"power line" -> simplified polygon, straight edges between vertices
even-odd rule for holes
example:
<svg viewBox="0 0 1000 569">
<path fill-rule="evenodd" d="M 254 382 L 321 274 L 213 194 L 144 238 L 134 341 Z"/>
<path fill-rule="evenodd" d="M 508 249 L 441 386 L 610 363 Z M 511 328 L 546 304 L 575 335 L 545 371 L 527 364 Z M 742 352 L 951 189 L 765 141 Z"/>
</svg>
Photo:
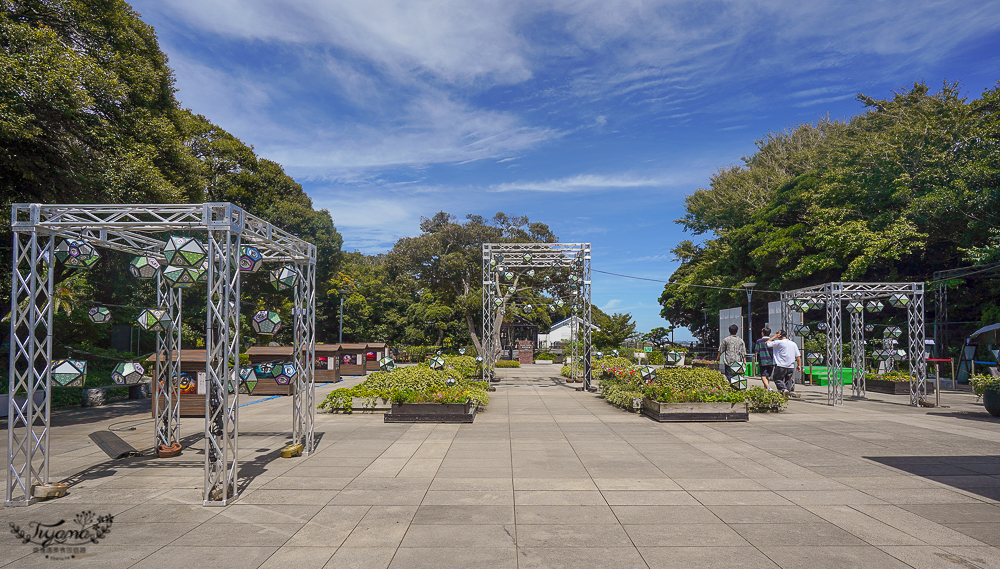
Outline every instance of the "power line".
<svg viewBox="0 0 1000 569">
<path fill-rule="evenodd" d="M 721 287 L 715 286 L 672 282 L 665 280 L 633 276 L 598 270 L 592 270 L 592 272 L 600 273 L 615 276 L 632 279 L 663 283 L 678 286 L 684 286 L 719 290 L 738 291 L 744 291 L 748 289 L 744 288 Z M 774 291 L 763 289 L 758 289 L 754 288 L 753 293 L 766 293 L 781 294 L 781 291 Z"/>
</svg>

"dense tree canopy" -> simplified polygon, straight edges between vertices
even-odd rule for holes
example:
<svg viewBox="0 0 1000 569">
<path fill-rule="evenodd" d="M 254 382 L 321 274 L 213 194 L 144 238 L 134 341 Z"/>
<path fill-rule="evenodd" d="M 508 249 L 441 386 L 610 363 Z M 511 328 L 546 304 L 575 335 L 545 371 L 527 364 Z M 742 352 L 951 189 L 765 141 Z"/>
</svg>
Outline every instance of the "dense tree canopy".
<svg viewBox="0 0 1000 569">
<path fill-rule="evenodd" d="M 758 289 L 784 290 L 833 281 L 927 281 L 935 271 L 993 258 L 997 245 L 995 229 L 1000 218 L 1000 86 L 969 102 L 961 95 L 958 84 L 945 84 L 936 94 L 920 83 L 885 100 L 859 95 L 867 111 L 845 122 L 825 120 L 763 137 L 743 165 L 722 169 L 713 177 L 709 188 L 699 189 L 687 198 L 686 215 L 678 221 L 692 234 L 709 236 L 700 244 L 684 240 L 672 251 L 681 264 L 660 298 L 663 316 L 675 324 L 687 326 L 703 337 L 711 337 L 705 314 L 746 302 L 742 292 L 683 286 L 691 284 L 738 288 L 743 282 L 756 281 Z M 951 313 L 953 320 L 978 320 L 996 297 L 997 285 L 983 282 L 964 288 L 962 297 L 954 300 Z M 755 295 L 755 312 L 762 312 L 763 303 L 777 298 L 763 293 Z"/>
<path fill-rule="evenodd" d="M 0 206 L 9 212 L 10 203 L 199 203 L 207 201 L 229 201 L 317 245 L 319 253 L 318 278 L 325 282 L 335 274 L 340 261 L 341 238 L 326 210 L 314 210 L 309 196 L 277 164 L 257 156 L 251 148 L 204 117 L 180 107 L 174 95 L 174 78 L 153 31 L 123 0 L 0 0 Z M 121 277 L 124 260 L 108 254 L 106 262 L 89 276 L 77 277 L 78 301 L 124 302 L 149 297 L 135 282 Z M 271 306 L 281 306 L 285 297 L 249 278 L 243 287 L 247 295 Z M 329 310 L 330 300 L 323 289 L 319 293 L 318 335 L 323 339 L 337 322 Z M 10 258 L 0 255 L 0 287 L 9 299 Z M 9 227 L 0 228 L 0 240 L 10 243 Z M 187 313 L 197 321 L 199 302 Z M 86 287 L 86 279 L 104 283 L 101 287 Z"/>
</svg>

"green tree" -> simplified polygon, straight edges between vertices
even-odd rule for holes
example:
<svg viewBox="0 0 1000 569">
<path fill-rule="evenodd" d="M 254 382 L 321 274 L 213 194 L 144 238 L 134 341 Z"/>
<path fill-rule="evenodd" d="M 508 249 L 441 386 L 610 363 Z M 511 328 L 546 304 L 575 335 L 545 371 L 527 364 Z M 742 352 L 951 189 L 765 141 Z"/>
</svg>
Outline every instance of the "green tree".
<svg viewBox="0 0 1000 569">
<path fill-rule="evenodd" d="M 595 318 L 595 323 L 600 330 L 592 332 L 592 340 L 596 347 L 604 349 L 617 348 L 636 333 L 636 325 L 629 313 L 614 313 L 609 316 L 606 315 L 602 318 Z"/>
</svg>

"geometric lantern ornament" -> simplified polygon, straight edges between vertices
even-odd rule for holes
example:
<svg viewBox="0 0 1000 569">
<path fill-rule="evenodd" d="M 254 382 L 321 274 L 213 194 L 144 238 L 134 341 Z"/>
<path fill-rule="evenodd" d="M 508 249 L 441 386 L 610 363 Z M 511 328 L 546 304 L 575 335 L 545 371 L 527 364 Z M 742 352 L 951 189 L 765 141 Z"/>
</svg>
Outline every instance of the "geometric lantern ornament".
<svg viewBox="0 0 1000 569">
<path fill-rule="evenodd" d="M 747 385 L 747 379 L 745 376 L 745 366 L 743 362 L 736 361 L 728 364 L 727 366 L 731 376 L 729 379 L 731 386 L 737 389 L 746 389 Z"/>
<path fill-rule="evenodd" d="M 87 368 L 87 362 L 76 360 L 58 360 L 51 363 L 51 376 L 57 385 L 63 387 L 81 387 L 84 385 Z"/>
<path fill-rule="evenodd" d="M 299 278 L 299 274 L 292 265 L 287 265 L 271 270 L 269 282 L 278 290 L 281 291 L 289 289 L 295 286 Z"/>
<path fill-rule="evenodd" d="M 827 330 L 828 328 L 827 324 L 825 322 L 821 322 L 817 324 L 816 329 L 819 331 L 823 332 Z"/>
<path fill-rule="evenodd" d="M 282 323 L 277 312 L 266 310 L 260 310 L 254 315 L 251 322 L 251 326 L 257 334 L 268 335 L 272 335 L 277 333 L 281 329 Z"/>
<path fill-rule="evenodd" d="M 849 313 L 859 313 L 863 312 L 865 307 L 863 302 L 849 302 L 846 308 Z"/>
<path fill-rule="evenodd" d="M 893 294 L 888 298 L 887 302 L 890 306 L 898 308 L 907 306 L 910 302 L 909 296 L 902 294 Z"/>
<path fill-rule="evenodd" d="M 873 332 L 875 329 L 875 325 L 871 324 L 866 324 L 864 327 L 865 331 L 868 332 Z"/>
<path fill-rule="evenodd" d="M 379 360 L 379 366 L 380 370 L 385 371 L 392 371 L 395 367 L 393 358 L 387 356 Z"/>
<path fill-rule="evenodd" d="M 810 334 L 812 330 L 807 324 L 797 324 L 792 327 L 793 334 L 800 336 L 806 336 Z"/>
<path fill-rule="evenodd" d="M 115 383 L 121 385 L 131 385 L 139 383 L 143 376 L 145 370 L 141 364 L 137 362 L 120 362 L 114 369 L 111 376 Z"/>
<path fill-rule="evenodd" d="M 168 286 L 175 288 L 187 288 L 207 277 L 207 273 L 199 267 L 192 267 L 169 265 L 163 269 L 162 275 Z"/>
<path fill-rule="evenodd" d="M 436 355 L 429 360 L 429 368 L 436 370 L 442 370 L 445 366 L 445 360 L 440 356 Z"/>
<path fill-rule="evenodd" d="M 92 266 L 99 260 L 100 256 L 94 247 L 85 241 L 81 240 L 70 240 L 62 240 L 55 248 L 55 253 L 56 259 L 64 263 L 67 267 L 80 268 L 88 268 Z"/>
<path fill-rule="evenodd" d="M 139 315 L 136 320 L 140 327 L 147 331 L 163 332 L 169 330 L 172 325 L 170 318 L 165 310 L 151 309 L 144 309 Z"/>
<path fill-rule="evenodd" d="M 154 278 L 161 267 L 160 263 L 153 257 L 144 256 L 136 256 L 130 261 L 129 270 L 133 277 L 141 279 L 150 279 Z"/>
<path fill-rule="evenodd" d="M 645 381 L 649 381 L 655 378 L 655 372 L 653 368 L 649 366 L 641 366 L 639 369 L 641 379 Z"/>
<path fill-rule="evenodd" d="M 240 251 L 240 255 L 238 261 L 240 271 L 245 272 L 257 272 L 262 266 L 263 257 L 259 250 L 255 247 L 249 246 L 241 246 Z"/>
<path fill-rule="evenodd" d="M 675 351 L 670 351 L 665 354 L 664 358 L 666 363 L 670 365 L 675 365 L 679 363 L 681 359 L 681 354 Z"/>
<path fill-rule="evenodd" d="M 881 350 L 874 350 L 873 355 L 875 359 L 882 361 L 890 359 L 894 356 L 894 352 L 891 350 L 879 349 Z"/>
<path fill-rule="evenodd" d="M 111 318 L 111 314 L 108 308 L 101 306 L 97 306 L 91 308 L 88 312 L 88 318 L 95 323 L 101 324 L 109 322 Z"/>
<path fill-rule="evenodd" d="M 279 366 L 275 366 L 274 371 L 275 382 L 280 385 L 288 385 L 296 375 L 296 369 L 294 365 L 290 363 L 286 363 Z"/>
<path fill-rule="evenodd" d="M 254 372 L 254 368 L 251 366 L 241 366 L 239 372 L 240 383 L 239 386 L 239 392 L 244 394 L 251 395 L 258 382 L 258 380 Z"/>
<path fill-rule="evenodd" d="M 253 365 L 253 372 L 257 379 L 262 379 L 273 378 L 276 372 L 280 371 L 276 365 L 269 362 L 257 364 Z"/>
<path fill-rule="evenodd" d="M 809 353 L 806 358 L 809 365 L 817 365 L 822 363 L 824 359 L 823 355 L 819 353 Z"/>
<path fill-rule="evenodd" d="M 805 301 L 797 299 L 791 299 L 786 302 L 787 308 L 792 311 L 801 312 L 805 309 Z"/>
<path fill-rule="evenodd" d="M 190 237 L 180 236 L 171 236 L 165 245 L 163 251 L 164 256 L 168 265 L 173 265 L 179 267 L 200 267 L 207 258 L 207 253 L 204 245 L 195 239 Z"/>
<path fill-rule="evenodd" d="M 886 307 L 882 302 L 877 300 L 867 302 L 866 309 L 870 312 L 877 313 L 882 311 Z"/>
<path fill-rule="evenodd" d="M 884 333 L 884 337 L 889 338 L 899 338 L 902 333 L 901 328 L 893 326 L 885 327 Z"/>
</svg>

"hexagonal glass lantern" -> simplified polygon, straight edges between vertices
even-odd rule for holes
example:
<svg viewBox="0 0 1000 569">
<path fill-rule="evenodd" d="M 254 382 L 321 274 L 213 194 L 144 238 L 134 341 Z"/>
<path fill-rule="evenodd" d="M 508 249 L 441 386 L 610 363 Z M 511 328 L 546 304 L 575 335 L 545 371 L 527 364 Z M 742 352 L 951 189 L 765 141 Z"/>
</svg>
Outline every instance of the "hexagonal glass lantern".
<svg viewBox="0 0 1000 569">
<path fill-rule="evenodd" d="M 817 323 L 816 328 L 816 329 L 821 332 L 825 332 L 828 328 L 828 327 L 827 323 L 823 322 Z"/>
<path fill-rule="evenodd" d="M 278 366 L 276 366 L 273 370 L 275 382 L 280 385 L 286 385 L 290 384 L 296 375 L 297 371 L 293 363 L 285 363 Z"/>
<path fill-rule="evenodd" d="M 165 310 L 155 309 L 144 309 L 138 316 L 136 321 L 140 327 L 147 331 L 151 331 L 160 332 L 169 330 L 172 324 L 169 315 Z"/>
<path fill-rule="evenodd" d="M 440 356 L 436 355 L 429 360 L 429 365 L 431 369 L 438 370 L 444 369 L 445 364 L 445 360 Z"/>
<path fill-rule="evenodd" d="M 251 246 L 241 246 L 240 251 L 240 255 L 238 260 L 238 264 L 240 271 L 253 273 L 258 271 L 263 266 L 263 257 L 258 248 Z"/>
<path fill-rule="evenodd" d="M 604 357 L 604 353 L 600 351 L 596 351 L 593 355 L 594 358 L 600 359 Z"/>
<path fill-rule="evenodd" d="M 111 375 L 114 382 L 120 385 L 132 385 L 140 382 L 145 371 L 143 366 L 138 362 L 133 362 L 122 362 L 116 365 Z"/>
<path fill-rule="evenodd" d="M 466 352 L 466 348 L 462 347 L 458 349 L 458 351 L 460 355 L 464 355 Z"/>
<path fill-rule="evenodd" d="M 650 381 L 655 378 L 655 371 L 652 367 L 648 366 L 641 366 L 639 369 L 640 375 L 642 380 L 646 381 Z"/>
<path fill-rule="evenodd" d="M 280 291 L 287 290 L 295 286 L 298 281 L 299 275 L 293 265 L 286 265 L 275 269 L 270 272 L 269 280 L 274 287 Z"/>
<path fill-rule="evenodd" d="M 240 381 L 238 389 L 240 393 L 251 395 L 258 382 L 257 376 L 255 375 L 253 366 L 242 366 L 239 371 L 239 375 Z"/>
<path fill-rule="evenodd" d="M 866 309 L 870 312 L 877 313 L 881 312 L 885 307 L 885 306 L 882 302 L 877 300 L 868 301 L 866 305 Z"/>
<path fill-rule="evenodd" d="M 887 302 L 890 306 L 898 308 L 907 306 L 910 302 L 910 297 L 904 294 L 893 294 L 888 298 Z"/>
<path fill-rule="evenodd" d="M 884 337 L 889 338 L 897 339 L 901 336 L 902 332 L 900 328 L 895 326 L 890 326 L 885 328 L 884 333 Z"/>
<path fill-rule="evenodd" d="M 82 240 L 71 240 L 62 240 L 54 249 L 56 259 L 64 263 L 67 267 L 80 268 L 88 268 L 94 265 L 99 260 L 100 256 L 96 249 L 86 241 Z"/>
<path fill-rule="evenodd" d="M 871 324 L 867 324 L 864 326 L 864 330 L 867 332 L 872 332 L 876 329 L 875 325 Z"/>
<path fill-rule="evenodd" d="M 806 358 L 808 365 L 817 365 L 822 364 L 824 360 L 824 356 L 822 354 L 814 352 L 807 354 Z"/>
<path fill-rule="evenodd" d="M 806 336 L 810 334 L 812 330 L 807 324 L 797 324 L 792 326 L 792 331 L 795 335 L 802 336 Z"/>
<path fill-rule="evenodd" d="M 91 308 L 88 312 L 88 317 L 92 322 L 100 324 L 107 323 L 111 320 L 111 313 L 108 308 L 101 306 L 97 306 Z"/>
<path fill-rule="evenodd" d="M 681 359 L 681 354 L 673 350 L 666 353 L 664 357 L 665 362 L 670 365 L 675 365 L 679 363 Z"/>
<path fill-rule="evenodd" d="M 257 334 L 268 335 L 276 334 L 281 329 L 282 325 L 280 317 L 277 312 L 266 310 L 262 310 L 255 313 L 251 322 L 251 326 Z"/>
<path fill-rule="evenodd" d="M 378 361 L 380 370 L 385 371 L 392 371 L 395 367 L 393 358 L 389 357 L 384 357 Z"/>
<path fill-rule="evenodd" d="M 848 312 L 857 314 L 863 312 L 865 307 L 863 303 L 859 301 L 849 302 L 846 307 Z"/>
<path fill-rule="evenodd" d="M 207 273 L 199 268 L 169 265 L 163 269 L 162 275 L 168 286 L 175 288 L 188 288 L 200 281 L 203 277 L 207 277 Z"/>
<path fill-rule="evenodd" d="M 534 309 L 533 305 L 528 304 L 523 306 L 523 311 L 526 313 L 532 313 Z"/>
<path fill-rule="evenodd" d="M 87 371 L 87 362 L 78 360 L 67 360 L 54 360 L 51 365 L 51 378 L 58 386 L 65 387 L 81 387 L 84 385 Z"/>
<path fill-rule="evenodd" d="M 168 265 L 173 265 L 183 267 L 200 267 L 207 257 L 207 252 L 204 245 L 199 241 L 193 237 L 181 236 L 171 236 L 168 240 L 163 249 L 163 254 Z"/>
<path fill-rule="evenodd" d="M 154 278 L 161 267 L 160 263 L 156 258 L 148 256 L 136 256 L 130 261 L 129 270 L 133 277 L 143 279 L 150 279 Z"/>
</svg>

